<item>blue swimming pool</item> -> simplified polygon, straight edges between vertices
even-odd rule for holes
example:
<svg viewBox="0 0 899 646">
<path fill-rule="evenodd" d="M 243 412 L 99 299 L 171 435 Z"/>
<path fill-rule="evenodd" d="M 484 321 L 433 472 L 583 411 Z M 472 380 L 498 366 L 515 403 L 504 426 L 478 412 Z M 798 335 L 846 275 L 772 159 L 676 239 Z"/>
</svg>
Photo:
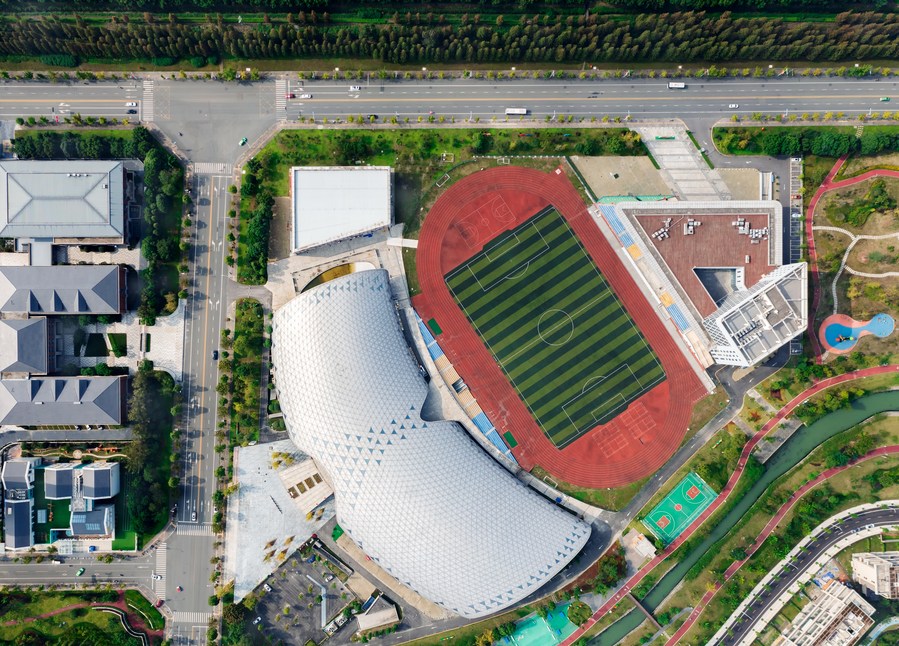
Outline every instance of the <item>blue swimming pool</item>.
<svg viewBox="0 0 899 646">
<path fill-rule="evenodd" d="M 843 324 L 834 322 L 827 325 L 824 330 L 824 341 L 837 350 L 844 351 L 850 349 L 857 343 L 863 332 L 867 332 L 880 338 L 888 337 L 895 329 L 895 320 L 884 312 L 876 315 L 864 325 L 851 327 Z"/>
</svg>

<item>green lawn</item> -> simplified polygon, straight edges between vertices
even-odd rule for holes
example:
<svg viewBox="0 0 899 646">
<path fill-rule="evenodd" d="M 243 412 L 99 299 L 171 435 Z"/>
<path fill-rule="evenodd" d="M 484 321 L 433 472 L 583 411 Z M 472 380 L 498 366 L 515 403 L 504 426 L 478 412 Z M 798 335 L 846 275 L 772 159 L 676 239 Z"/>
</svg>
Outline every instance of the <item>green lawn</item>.
<svg viewBox="0 0 899 646">
<path fill-rule="evenodd" d="M 129 637 L 125 632 L 117 616 L 89 608 L 80 608 L 66 611 L 48 618 L 5 625 L 6 621 L 12 621 L 30 618 L 73 605 L 85 602 L 84 595 L 90 594 L 96 597 L 98 593 L 43 593 L 11 592 L 0 597 L 0 615 L 5 619 L 0 624 L 0 643 L 7 644 L 19 643 L 26 644 L 53 643 L 110 645 L 139 644 L 138 640 Z"/>
<path fill-rule="evenodd" d="M 137 590 L 126 590 L 124 594 L 127 605 L 139 615 L 145 619 L 149 627 L 153 630 L 161 630 L 164 626 L 164 620 L 160 612 Z"/>
<path fill-rule="evenodd" d="M 565 220 L 551 207 L 490 242 L 480 253 L 445 276 L 454 297 L 538 423 L 556 447 L 564 447 L 597 425 L 608 422 L 639 396 L 666 378 L 661 364 Z"/>
</svg>

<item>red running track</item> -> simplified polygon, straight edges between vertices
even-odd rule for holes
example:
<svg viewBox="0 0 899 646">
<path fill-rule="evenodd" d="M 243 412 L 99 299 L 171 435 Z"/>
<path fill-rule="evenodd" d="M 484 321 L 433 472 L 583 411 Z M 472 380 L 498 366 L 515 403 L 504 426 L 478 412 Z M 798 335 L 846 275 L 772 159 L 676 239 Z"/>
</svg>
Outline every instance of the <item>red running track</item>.
<svg viewBox="0 0 899 646">
<path fill-rule="evenodd" d="M 832 181 L 847 160 L 848 156 L 839 158 L 824 180 L 807 207 L 806 218 L 806 235 L 808 250 L 810 276 L 812 280 L 812 294 L 811 313 L 808 320 L 807 332 L 812 344 L 815 358 L 818 363 L 822 363 L 822 353 L 815 326 L 820 298 L 821 285 L 818 270 L 818 261 L 813 232 L 814 220 L 814 214 L 818 203 L 825 193 L 850 186 L 877 177 L 886 177 L 899 178 L 899 171 L 882 169 L 871 170 L 855 177 L 838 181 Z"/>
<path fill-rule="evenodd" d="M 797 407 L 810 397 L 826 389 L 849 381 L 886 373 L 899 373 L 899 365 L 872 367 L 821 380 L 789 402 L 751 438 L 743 448 L 737 467 L 719 496 L 715 500 L 679 537 L 636 573 L 604 604 L 596 611 L 588 621 L 562 642 L 560 646 L 570 646 L 578 639 L 603 616 L 612 610 L 631 589 L 636 586 L 684 542 L 693 535 L 706 519 L 714 513 L 727 499 L 741 477 L 753 448 Z M 694 615 L 701 613 L 702 606 L 698 606 L 687 621 L 695 621 Z"/>
<path fill-rule="evenodd" d="M 724 583 L 728 582 L 733 576 L 761 546 L 783 518 L 801 498 L 807 492 L 831 477 L 844 470 L 870 459 L 885 455 L 899 454 L 899 444 L 875 449 L 846 465 L 829 469 L 821 473 L 813 480 L 802 485 L 778 511 L 765 527 L 751 547 L 746 550 L 747 558 L 732 563 L 724 573 Z M 700 601 L 694 608 L 687 620 L 666 643 L 666 646 L 675 646 L 686 633 L 695 623 L 707 605 L 724 585 L 720 582 L 716 582 L 715 588 L 705 593 Z"/>
<path fill-rule="evenodd" d="M 412 300 L 423 319 L 435 318 L 443 331 L 438 342 L 500 433 L 511 431 L 519 444 L 512 452 L 526 470 L 539 465 L 555 477 L 583 488 L 615 487 L 633 482 L 656 471 L 676 451 L 687 429 L 694 402 L 706 391 L 662 322 L 598 228 L 579 195 L 562 170 L 549 173 L 511 166 L 483 170 L 459 181 L 443 194 L 426 217 L 419 239 L 417 261 L 422 294 Z M 609 423 L 596 427 L 559 451 L 542 431 L 450 293 L 443 276 L 482 250 L 483 245 L 504 231 L 514 228 L 550 204 L 565 218 L 662 363 L 667 379 L 639 398 Z"/>
</svg>

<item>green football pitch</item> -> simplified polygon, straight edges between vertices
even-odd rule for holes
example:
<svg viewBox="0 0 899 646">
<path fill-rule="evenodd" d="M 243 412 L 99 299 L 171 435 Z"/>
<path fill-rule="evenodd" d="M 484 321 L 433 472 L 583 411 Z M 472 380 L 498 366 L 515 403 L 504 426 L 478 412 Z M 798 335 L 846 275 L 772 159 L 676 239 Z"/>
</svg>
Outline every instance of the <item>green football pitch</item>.
<svg viewBox="0 0 899 646">
<path fill-rule="evenodd" d="M 455 299 L 543 431 L 556 446 L 562 448 L 596 426 L 605 423 L 626 408 L 628 404 L 666 378 L 661 364 L 563 217 L 550 207 L 488 243 L 481 252 L 446 275 L 446 281 Z"/>
<path fill-rule="evenodd" d="M 649 530 L 667 545 L 673 541 L 713 502 L 717 495 L 701 477 L 691 471 L 675 487 L 642 521 Z"/>
</svg>

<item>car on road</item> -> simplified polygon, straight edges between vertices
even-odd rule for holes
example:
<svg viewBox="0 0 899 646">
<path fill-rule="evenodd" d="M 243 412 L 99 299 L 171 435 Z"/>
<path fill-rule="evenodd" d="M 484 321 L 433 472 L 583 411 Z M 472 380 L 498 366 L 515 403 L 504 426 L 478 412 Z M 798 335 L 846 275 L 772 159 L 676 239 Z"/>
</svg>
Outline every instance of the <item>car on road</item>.
<svg viewBox="0 0 899 646">
<path fill-rule="evenodd" d="M 285 93 L 285 98 L 288 99 L 292 99 L 296 98 L 296 97 L 295 93 L 291 92 L 286 94 Z"/>
<path fill-rule="evenodd" d="M 137 103 L 135 102 L 126 102 L 125 107 L 137 107 Z"/>
<path fill-rule="evenodd" d="M 301 99 L 313 99 L 312 94 L 302 94 L 298 97 Z"/>
<path fill-rule="evenodd" d="M 248 138 L 244 137 L 240 140 L 239 145 L 242 146 L 243 146 L 247 144 L 248 140 Z"/>
<path fill-rule="evenodd" d="M 135 109 L 128 109 L 127 112 L 127 114 L 136 114 L 139 112 Z"/>
<path fill-rule="evenodd" d="M 362 90 L 361 86 L 355 85 L 354 86 L 350 86 L 349 92 L 358 92 Z"/>
<path fill-rule="evenodd" d="M 272 590 L 272 589 L 267 583 L 263 585 L 264 590 L 267 592 L 271 592 Z"/>
<path fill-rule="evenodd" d="M 90 553 L 91 552 L 95 552 L 97 549 L 97 547 L 93 545 L 92 545 L 88 547 Z"/>
<path fill-rule="evenodd" d="M 196 522 L 197 520 L 197 512 L 195 511 L 193 511 L 191 515 L 191 518 L 192 522 Z"/>
<path fill-rule="evenodd" d="M 218 360 L 219 356 L 218 350 L 213 350 L 212 355 L 213 360 Z"/>
<path fill-rule="evenodd" d="M 729 104 L 728 107 L 730 109 L 735 109 L 739 108 L 739 104 L 738 104 L 732 103 L 734 104 Z"/>
<path fill-rule="evenodd" d="M 159 608 L 160 607 L 163 605 L 164 601 L 163 599 L 158 599 L 155 604 L 155 607 Z"/>
<path fill-rule="evenodd" d="M 256 625 L 260 623 L 261 622 L 261 618 L 262 617 L 258 616 L 252 621 L 253 625 Z"/>
<path fill-rule="evenodd" d="M 183 587 L 179 585 L 179 586 L 176 587 L 176 591 L 181 592 L 183 591 Z"/>
<path fill-rule="evenodd" d="M 880 100 L 882 102 L 890 102 L 890 97 L 881 97 Z"/>
<path fill-rule="evenodd" d="M 75 576 L 82 576 L 84 573 L 86 568 L 82 567 L 76 572 Z"/>
<path fill-rule="evenodd" d="M 162 576 L 158 574 L 154 574 L 152 578 L 154 579 L 152 580 L 162 580 L 163 577 Z"/>
</svg>

